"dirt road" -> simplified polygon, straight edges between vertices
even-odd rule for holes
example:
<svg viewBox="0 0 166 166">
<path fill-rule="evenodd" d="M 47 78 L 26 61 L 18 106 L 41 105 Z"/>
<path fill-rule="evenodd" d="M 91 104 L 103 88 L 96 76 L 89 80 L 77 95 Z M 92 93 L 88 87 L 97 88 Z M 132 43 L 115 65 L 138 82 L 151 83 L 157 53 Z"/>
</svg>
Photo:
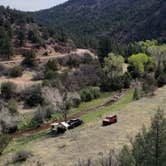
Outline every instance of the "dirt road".
<svg viewBox="0 0 166 166">
<path fill-rule="evenodd" d="M 125 91 L 122 93 L 117 92 L 112 98 L 105 103 L 102 104 L 96 107 L 87 109 L 88 110 L 84 110 L 84 112 L 80 112 L 76 113 L 69 117 L 69 119 L 78 118 L 79 118 L 84 115 L 85 115 L 90 112 L 97 111 L 102 109 L 105 108 L 105 107 L 115 103 L 116 102 L 120 99 L 122 98 L 126 91 Z M 14 138 L 18 138 L 34 134 L 50 128 L 51 127 L 51 123 L 54 123 L 52 122 L 49 123 L 45 124 L 44 124 L 39 127 L 38 128 L 25 131 L 12 134 L 13 139 Z M 113 98 L 117 98 L 116 100 L 112 101 L 112 99 L 115 99 Z M 60 122 L 61 120 L 57 121 L 55 122 Z"/>
<path fill-rule="evenodd" d="M 49 60 L 49 59 L 53 59 L 63 57 L 70 55 L 68 54 L 76 53 L 81 56 L 82 55 L 83 55 L 88 52 L 88 53 L 92 54 L 89 50 L 85 49 L 78 49 L 75 51 L 71 51 L 73 52 L 63 54 L 59 53 L 55 54 L 56 55 L 46 56 L 39 56 L 41 57 L 37 56 L 36 60 L 41 62 Z M 23 60 L 23 58 L 21 58 L 17 59 L 4 61 L 0 61 L 0 64 L 4 65 L 17 64 L 21 64 L 21 63 Z"/>
</svg>

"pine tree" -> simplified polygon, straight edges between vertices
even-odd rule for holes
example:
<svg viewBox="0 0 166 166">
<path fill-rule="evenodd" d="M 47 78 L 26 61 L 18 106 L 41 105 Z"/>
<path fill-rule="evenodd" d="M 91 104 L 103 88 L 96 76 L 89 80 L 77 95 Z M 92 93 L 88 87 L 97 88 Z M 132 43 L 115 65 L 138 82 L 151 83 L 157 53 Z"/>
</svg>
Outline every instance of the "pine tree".
<svg viewBox="0 0 166 166">
<path fill-rule="evenodd" d="M 2 39 L 1 37 L 0 44 L 0 54 L 2 54 L 4 56 L 6 56 L 4 57 L 9 59 L 13 56 L 14 52 L 14 51 L 11 40 L 8 35 L 5 35 L 5 37 L 4 35 Z"/>
</svg>

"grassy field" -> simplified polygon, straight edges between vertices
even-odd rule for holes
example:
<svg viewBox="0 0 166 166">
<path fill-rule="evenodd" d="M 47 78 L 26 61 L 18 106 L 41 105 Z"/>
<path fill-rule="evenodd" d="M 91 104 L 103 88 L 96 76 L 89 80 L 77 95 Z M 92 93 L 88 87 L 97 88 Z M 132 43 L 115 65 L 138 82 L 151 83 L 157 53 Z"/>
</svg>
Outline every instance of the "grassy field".
<svg viewBox="0 0 166 166">
<path fill-rule="evenodd" d="M 90 112 L 82 117 L 80 118 L 86 123 L 87 123 L 91 122 L 95 120 L 101 119 L 104 116 L 102 115 L 110 114 L 121 109 L 131 102 L 132 102 L 133 98 L 133 90 L 131 90 L 125 94 L 119 101 L 114 104 L 104 108 L 98 111 L 94 112 Z"/>
<path fill-rule="evenodd" d="M 81 117 L 81 118 L 84 122 L 85 125 L 90 122 L 97 120 L 107 113 L 118 110 L 119 109 L 126 105 L 130 102 L 132 101 L 133 91 L 129 91 L 126 95 L 115 104 L 114 104 L 103 109 L 99 111 L 94 112 L 90 112 L 87 114 Z M 49 130 L 46 130 L 30 136 L 26 136 L 21 138 L 15 139 L 8 147 L 5 151 L 5 153 L 10 153 L 8 152 L 17 151 L 23 149 L 29 143 L 33 141 L 44 139 L 48 137 Z M 84 111 L 90 108 L 92 108 L 100 105 L 103 104 L 109 100 L 115 94 L 114 92 L 112 93 L 103 93 L 99 99 L 93 100 L 89 102 L 85 102 L 81 103 L 79 107 L 71 110 L 69 116 L 71 116 L 76 113 Z M 58 114 L 53 115 L 57 118 L 55 119 L 61 118 L 61 116 L 62 115 Z"/>
<path fill-rule="evenodd" d="M 143 125 L 149 126 L 151 118 L 155 113 L 159 106 L 166 107 L 166 86 L 161 88 L 156 91 L 156 95 L 152 97 L 143 98 L 138 101 L 132 101 L 132 92 L 130 91 L 125 95 L 116 104 L 107 107 L 96 112 L 90 112 L 82 117 L 86 123 L 81 127 L 67 132 L 63 135 L 58 137 L 49 137 L 46 131 L 39 133 L 35 135 L 13 140 L 4 153 L 3 157 L 0 157 L 0 165 L 3 165 L 5 161 L 10 160 L 14 152 L 22 149 L 29 150 L 35 155 L 26 162 L 21 164 L 23 166 L 36 166 L 36 161 L 41 161 L 47 166 L 72 166 L 80 159 L 82 160 L 90 158 L 95 159 L 99 157 L 99 154 L 104 154 L 110 151 L 110 149 L 117 149 L 121 148 L 125 144 L 129 144 L 129 138 L 134 137 L 141 129 Z M 106 127 L 102 127 L 101 124 L 103 116 L 112 112 L 116 113 L 118 117 L 118 123 Z"/>
</svg>

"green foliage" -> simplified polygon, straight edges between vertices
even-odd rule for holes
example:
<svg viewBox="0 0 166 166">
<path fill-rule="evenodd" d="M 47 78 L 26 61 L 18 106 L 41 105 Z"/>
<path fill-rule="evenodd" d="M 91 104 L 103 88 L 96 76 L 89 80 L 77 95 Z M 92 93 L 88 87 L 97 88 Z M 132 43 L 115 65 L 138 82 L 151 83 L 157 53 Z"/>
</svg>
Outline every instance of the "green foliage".
<svg viewBox="0 0 166 166">
<path fill-rule="evenodd" d="M 13 56 L 14 52 L 14 51 L 11 39 L 8 35 L 4 35 L 4 36 L 0 38 L 0 54 L 4 56 L 4 57 L 9 59 Z"/>
<path fill-rule="evenodd" d="M 124 146 L 119 155 L 119 166 L 135 166 L 135 161 L 133 155 L 132 157 L 132 153 L 128 146 Z"/>
<path fill-rule="evenodd" d="M 110 53 L 109 52 L 108 57 L 107 56 L 104 60 L 104 71 L 109 79 L 111 80 L 118 76 L 122 75 L 123 71 L 123 67 L 124 59 L 122 56 L 114 54 L 115 53 Z"/>
<path fill-rule="evenodd" d="M 79 65 L 79 61 L 77 59 L 70 56 L 67 62 L 67 65 L 71 67 L 78 67 Z"/>
<path fill-rule="evenodd" d="M 17 101 L 14 99 L 10 99 L 8 102 L 8 108 L 11 114 L 16 114 L 18 110 L 18 108 Z"/>
<path fill-rule="evenodd" d="M 123 78 L 124 88 L 129 88 L 132 80 L 132 78 L 130 74 L 131 73 L 126 72 L 125 74 L 124 72 Z"/>
<path fill-rule="evenodd" d="M 104 58 L 104 66 L 103 71 L 104 71 L 103 75 L 101 79 L 101 89 L 105 91 L 115 90 L 119 90 L 123 88 L 128 88 L 130 86 L 131 78 L 130 74 L 128 73 L 123 74 L 123 72 L 124 58 L 122 56 L 114 54 L 115 53 L 110 53 L 109 52 L 108 57 Z"/>
<path fill-rule="evenodd" d="M 135 88 L 133 96 L 133 100 L 139 100 L 142 96 L 143 98 L 143 92 L 141 88 Z"/>
<path fill-rule="evenodd" d="M 46 71 L 45 71 L 44 75 L 44 79 L 48 80 L 55 79 L 56 79 L 58 75 L 57 72 L 56 72 L 52 70 L 48 70 Z"/>
<path fill-rule="evenodd" d="M 50 119 L 52 114 L 53 114 L 54 110 L 51 105 L 47 105 L 43 106 L 39 105 L 35 114 L 31 121 L 31 125 L 33 124 L 32 128 L 33 127 L 37 127 L 46 121 Z"/>
<path fill-rule="evenodd" d="M 45 66 L 44 77 L 44 79 L 51 80 L 52 79 L 56 79 L 58 74 L 57 72 L 58 68 L 58 64 L 57 60 L 49 60 Z"/>
<path fill-rule="evenodd" d="M 41 87 L 42 86 L 38 85 L 34 86 L 36 85 L 32 86 L 31 88 L 28 88 L 24 95 L 25 95 L 25 103 L 29 106 L 33 107 L 43 103 L 43 99 Z"/>
<path fill-rule="evenodd" d="M 166 71 L 166 61 L 165 56 L 161 56 L 158 58 L 158 62 L 157 67 L 155 73 L 155 78 L 157 81 L 158 86 L 161 87 L 165 85 L 166 83 L 166 73 L 165 75 Z M 165 55 L 166 55 L 166 54 L 162 54 Z M 159 51 L 160 53 L 160 50 Z"/>
<path fill-rule="evenodd" d="M 25 57 L 23 61 L 23 64 L 29 67 L 35 67 L 36 65 L 36 55 L 34 51 L 31 51 L 26 53 L 25 52 L 24 57 Z"/>
<path fill-rule="evenodd" d="M 23 68 L 20 66 L 14 66 L 16 67 L 11 68 L 9 72 L 10 77 L 18 77 L 22 76 L 23 72 Z"/>
<path fill-rule="evenodd" d="M 18 32 L 18 43 L 20 47 L 24 46 L 26 38 L 25 33 L 25 31 L 21 30 Z"/>
<path fill-rule="evenodd" d="M 5 149 L 9 143 L 11 139 L 11 137 L 9 135 L 5 134 L 0 134 L 0 156 Z"/>
<path fill-rule="evenodd" d="M 136 165 L 143 166 L 165 166 L 166 144 L 165 140 L 166 136 L 166 119 L 164 115 L 164 111 L 160 109 L 159 109 L 156 114 L 152 120 L 152 122 L 151 126 L 148 130 L 144 128 L 143 127 L 142 132 L 138 133 L 134 141 L 132 141 L 132 145 L 131 150 L 129 147 L 125 146 L 122 150 L 119 157 L 120 165 L 121 166 L 138 166 Z"/>
<path fill-rule="evenodd" d="M 57 60 L 49 60 L 46 65 L 45 68 L 46 71 L 51 70 L 53 71 L 57 71 L 58 69 L 58 64 Z"/>
<path fill-rule="evenodd" d="M 9 99 L 13 97 L 14 97 L 15 91 L 16 93 L 16 85 L 14 83 L 10 82 L 3 82 L 1 85 L 1 96 L 5 99 Z"/>
<path fill-rule="evenodd" d="M 157 79 L 158 86 L 161 87 L 165 85 L 166 83 L 166 73 L 163 73 L 160 75 L 159 76 Z"/>
<path fill-rule="evenodd" d="M 41 23 L 57 30 L 62 29 L 67 35 L 73 39 L 75 43 L 78 47 L 99 48 L 101 51 L 100 56 L 102 62 L 102 57 L 107 55 L 108 52 L 112 51 L 120 53 L 126 52 L 126 48 L 125 48 L 128 44 L 130 42 L 148 39 L 158 39 L 161 41 L 165 41 L 165 23 L 163 20 L 165 13 L 165 0 L 156 1 L 154 0 L 150 0 L 132 1 L 132 5 L 130 0 L 118 0 L 118 2 L 115 0 L 99 0 L 102 2 L 97 4 L 96 0 L 91 1 L 75 0 L 71 0 L 64 5 L 57 6 L 53 8 L 33 13 L 34 19 Z M 105 41 L 100 42 L 101 38 L 106 38 Z M 125 47 L 118 47 L 123 44 Z M 147 46 L 144 42 L 143 45 Z M 150 44 L 150 42 L 147 43 Z"/>
<path fill-rule="evenodd" d="M 154 70 L 155 66 L 155 62 L 154 58 L 150 57 L 144 53 L 140 53 L 138 54 L 134 54 L 128 58 L 129 65 L 128 70 L 129 68 L 129 71 L 133 77 L 137 77 L 142 75 L 146 71 Z"/>
<path fill-rule="evenodd" d="M 153 95 L 155 90 L 156 90 L 157 86 L 157 82 L 154 77 L 153 75 L 149 74 L 145 74 L 143 78 L 144 79 L 143 82 L 143 90 L 145 93 L 145 94 L 149 95 Z"/>
<path fill-rule="evenodd" d="M 42 43 L 42 42 L 39 32 L 35 30 L 30 30 L 28 33 L 28 41 L 29 39 L 32 43 L 36 43 L 41 45 Z"/>
<path fill-rule="evenodd" d="M 111 42 L 109 38 L 107 37 L 108 38 L 104 37 L 106 38 L 101 38 L 99 42 L 98 55 L 99 60 L 102 65 L 104 62 L 104 58 L 107 57 L 108 54 L 111 50 Z"/>
<path fill-rule="evenodd" d="M 100 88 L 98 87 L 92 87 L 85 89 L 80 92 L 81 100 L 85 102 L 87 102 L 97 98 L 100 97 Z"/>
<path fill-rule="evenodd" d="M 166 60 L 166 55 L 165 57 L 166 53 L 166 44 L 162 44 L 160 45 L 156 45 L 148 47 L 147 52 L 149 54 L 153 56 L 153 58 L 154 56 L 156 60 L 159 64 L 160 63 Z"/>
<path fill-rule="evenodd" d="M 138 47 L 139 51 L 140 52 L 147 53 L 148 48 L 154 46 L 155 46 L 159 43 L 158 42 L 157 40 L 148 40 L 144 41 L 139 41 L 141 42 L 136 43 Z"/>
</svg>

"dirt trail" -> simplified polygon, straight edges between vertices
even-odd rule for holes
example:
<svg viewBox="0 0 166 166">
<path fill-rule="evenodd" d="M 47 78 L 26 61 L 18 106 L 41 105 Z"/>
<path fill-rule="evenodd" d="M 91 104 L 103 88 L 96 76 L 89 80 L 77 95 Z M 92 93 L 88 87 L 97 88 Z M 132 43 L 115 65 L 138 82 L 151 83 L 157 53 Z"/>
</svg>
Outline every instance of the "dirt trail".
<svg viewBox="0 0 166 166">
<path fill-rule="evenodd" d="M 85 115 L 90 112 L 97 111 L 104 108 L 105 107 L 115 103 L 116 102 L 120 100 L 118 99 L 122 99 L 121 98 L 125 93 L 127 90 L 122 91 L 124 92 L 117 92 L 111 99 L 104 103 L 96 107 L 91 108 L 86 110 L 82 112 L 76 113 L 69 117 L 68 119 L 78 118 L 84 115 Z M 60 121 L 55 121 L 45 124 L 44 124 L 37 128 L 28 130 L 26 131 L 16 133 L 12 134 L 13 139 L 14 138 L 18 138 L 23 137 L 25 136 L 34 134 L 39 132 L 50 128 L 51 123 L 55 122 L 59 122 L 63 120 L 58 120 Z"/>
<path fill-rule="evenodd" d="M 41 62 L 47 60 L 56 58 L 68 56 L 69 54 L 76 53 L 79 55 L 82 55 L 88 52 L 89 54 L 90 52 L 90 51 L 86 49 L 78 49 L 75 51 L 73 51 L 69 53 L 61 54 L 63 53 L 58 53 L 54 55 L 48 56 L 39 56 L 41 57 L 37 56 L 36 60 Z M 4 65 L 8 64 L 6 65 L 13 64 L 20 64 L 23 60 L 23 58 L 18 58 L 20 59 L 10 60 L 4 61 L 0 61 L 0 64 Z"/>
</svg>

